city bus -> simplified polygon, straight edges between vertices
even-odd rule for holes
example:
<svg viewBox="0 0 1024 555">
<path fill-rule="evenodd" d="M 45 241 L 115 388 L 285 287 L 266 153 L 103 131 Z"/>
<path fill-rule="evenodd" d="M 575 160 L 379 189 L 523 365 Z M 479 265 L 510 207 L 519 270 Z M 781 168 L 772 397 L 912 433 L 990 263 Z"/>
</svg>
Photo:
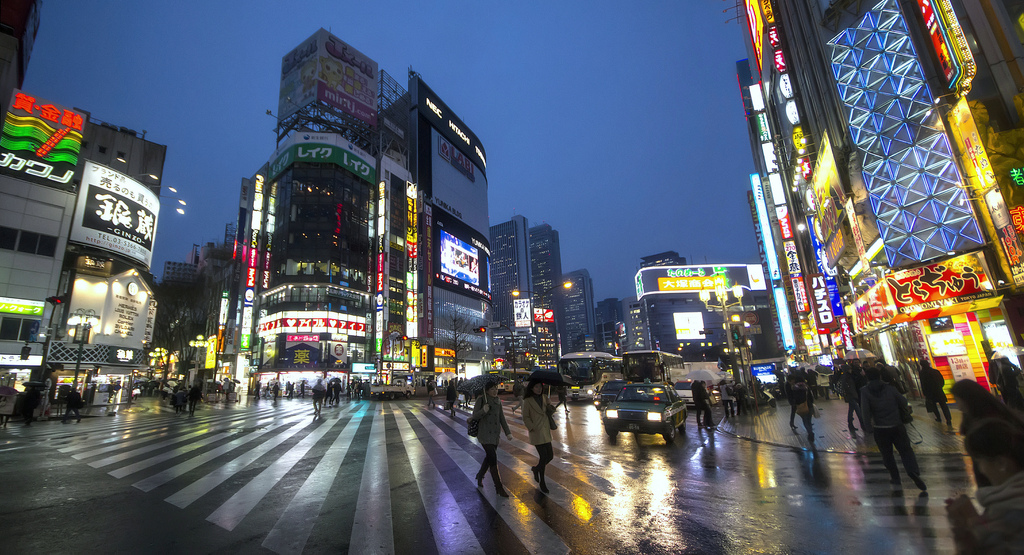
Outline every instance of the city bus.
<svg viewBox="0 0 1024 555">
<path fill-rule="evenodd" d="M 622 358 L 603 352 L 577 352 L 563 355 L 559 360 L 558 371 L 572 380 L 575 384 L 568 389 L 568 398 L 574 400 L 593 400 L 596 392 L 600 390 L 604 383 L 611 380 L 622 379 Z"/>
<path fill-rule="evenodd" d="M 630 382 L 642 382 L 649 379 L 652 383 L 673 383 L 677 380 L 681 380 L 687 373 L 682 357 L 672 353 L 648 350 L 646 351 L 632 351 L 624 353 L 622 358 L 624 379 Z"/>
</svg>

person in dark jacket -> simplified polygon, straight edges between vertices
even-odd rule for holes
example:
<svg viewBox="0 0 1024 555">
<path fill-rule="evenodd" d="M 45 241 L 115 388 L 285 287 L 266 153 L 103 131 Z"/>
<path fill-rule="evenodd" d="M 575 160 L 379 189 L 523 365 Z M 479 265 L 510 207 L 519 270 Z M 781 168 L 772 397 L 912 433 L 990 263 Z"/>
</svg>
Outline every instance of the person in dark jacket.
<svg viewBox="0 0 1024 555">
<path fill-rule="evenodd" d="M 483 487 L 482 481 L 485 474 L 490 471 L 497 495 L 501 497 L 508 497 L 508 493 L 504 490 L 497 466 L 497 449 L 500 438 L 500 432 L 504 431 L 507 440 L 512 440 L 511 432 L 504 415 L 500 401 L 498 397 L 497 385 L 493 384 L 481 396 L 477 398 L 471 419 L 476 420 L 479 424 L 477 438 L 485 452 L 485 457 L 476 476 L 478 489 Z"/>
<path fill-rule="evenodd" d="M 901 418 L 900 407 L 908 403 L 905 397 L 893 386 L 883 381 L 881 374 L 877 369 L 870 369 L 868 375 L 868 383 L 861 391 L 861 397 L 865 431 L 873 434 L 886 468 L 890 472 L 892 485 L 901 485 L 902 481 L 893 453 L 893 447 L 899 452 L 904 469 L 917 487 L 923 491 L 927 489 L 920 475 L 920 470 L 905 427 Z"/>
<path fill-rule="evenodd" d="M 794 413 L 799 414 L 803 422 L 807 435 L 809 441 L 814 442 L 813 422 L 814 406 L 814 395 L 813 390 L 807 383 L 803 376 L 794 376 L 791 386 L 791 394 L 790 401 L 792 405 Z M 802 412 L 801 406 L 805 403 L 807 404 L 806 412 Z"/>
<path fill-rule="evenodd" d="M 446 391 L 446 407 L 450 412 L 451 417 L 455 419 L 456 411 L 456 403 L 458 398 L 456 382 L 454 379 L 450 380 Z"/>
<path fill-rule="evenodd" d="M 854 426 L 853 417 L 855 413 L 862 428 L 865 426 L 861 408 L 860 390 L 866 383 L 866 379 L 863 384 L 859 384 L 860 379 L 863 375 L 858 367 L 848 366 L 839 379 L 839 386 L 841 394 L 848 405 L 848 428 L 850 432 L 856 432 L 859 430 Z"/>
<path fill-rule="evenodd" d="M 793 399 L 793 384 L 795 380 L 795 372 L 788 375 L 782 387 L 785 395 L 791 407 L 789 423 L 792 429 L 796 429 L 795 421 L 796 411 L 796 404 Z"/>
<path fill-rule="evenodd" d="M 70 416 L 72 411 L 74 412 L 78 423 L 80 423 L 82 418 L 79 412 L 83 405 L 83 400 L 81 395 L 76 389 L 72 388 L 68 393 L 65 399 L 66 407 L 65 413 L 62 419 L 62 423 L 66 424 Z"/>
<path fill-rule="evenodd" d="M 29 426 L 35 420 L 34 411 L 40 404 L 42 399 L 42 395 L 37 387 L 31 386 L 26 389 L 22 403 L 22 413 L 24 420 L 25 426 Z"/>
<path fill-rule="evenodd" d="M 998 356 L 992 360 L 991 367 L 995 368 L 994 377 L 1005 404 L 1011 408 L 1017 410 L 1024 410 L 1024 397 L 1021 393 L 1018 382 L 1018 377 L 1021 373 L 1020 368 L 1013 364 L 1006 358 L 1002 356 Z"/>
<path fill-rule="evenodd" d="M 966 436 L 979 421 L 993 418 L 1006 421 L 1016 428 L 1024 431 L 1024 415 L 1009 408 L 983 386 L 970 379 L 964 379 L 956 382 L 950 390 L 962 415 L 960 430 L 961 435 Z M 988 478 L 975 466 L 973 470 L 978 488 L 992 485 Z"/>
<path fill-rule="evenodd" d="M 693 382 L 691 389 L 695 408 L 697 427 L 704 426 L 707 428 L 713 428 L 710 403 L 710 396 L 707 390 L 706 383 L 702 380 L 698 380 Z M 703 425 L 702 422 L 702 415 L 703 417 Z"/>
<path fill-rule="evenodd" d="M 946 395 L 944 391 L 945 380 L 941 373 L 930 365 L 927 361 L 922 361 L 919 375 L 922 392 L 926 401 L 927 410 L 934 414 L 936 421 L 941 422 L 944 415 L 947 425 L 952 426 L 951 419 L 951 414 L 946 402 Z"/>
<path fill-rule="evenodd" d="M 196 384 L 188 391 L 188 401 L 189 415 L 194 416 L 196 405 L 201 401 L 202 397 L 202 390 L 200 385 Z"/>
</svg>

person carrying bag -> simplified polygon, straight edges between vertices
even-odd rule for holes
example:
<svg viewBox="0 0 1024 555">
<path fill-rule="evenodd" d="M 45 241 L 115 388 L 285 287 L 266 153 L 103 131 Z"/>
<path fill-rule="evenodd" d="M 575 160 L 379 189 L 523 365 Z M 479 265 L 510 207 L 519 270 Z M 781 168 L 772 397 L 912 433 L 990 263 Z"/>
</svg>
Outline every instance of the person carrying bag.
<svg viewBox="0 0 1024 555">
<path fill-rule="evenodd" d="M 497 384 L 485 388 L 483 396 L 477 398 L 470 422 L 469 435 L 477 437 L 486 454 L 476 477 L 478 488 L 483 488 L 483 476 L 490 471 L 494 483 L 496 494 L 501 497 L 510 497 L 503 486 L 498 469 L 496 452 L 500 439 L 500 432 L 503 431 L 508 441 L 512 439 L 511 433 L 503 412 L 500 401 L 497 396 Z M 476 433 L 472 433 L 475 423 Z"/>
<path fill-rule="evenodd" d="M 530 381 L 526 389 L 522 411 L 523 421 L 529 432 L 529 442 L 536 447 L 538 454 L 538 464 L 531 468 L 534 478 L 539 484 L 540 492 L 549 493 L 545 478 L 546 465 L 553 459 L 553 453 L 551 429 L 553 409 L 550 405 L 547 395 L 543 395 L 544 385 L 538 381 Z"/>
</svg>

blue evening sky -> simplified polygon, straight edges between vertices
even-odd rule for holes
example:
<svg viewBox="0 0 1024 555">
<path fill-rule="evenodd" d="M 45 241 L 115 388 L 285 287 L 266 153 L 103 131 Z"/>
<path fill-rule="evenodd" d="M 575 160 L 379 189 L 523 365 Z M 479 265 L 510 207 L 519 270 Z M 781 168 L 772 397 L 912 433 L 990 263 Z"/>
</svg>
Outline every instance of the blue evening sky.
<svg viewBox="0 0 1024 555">
<path fill-rule="evenodd" d="M 741 263 L 759 260 L 746 195 L 753 166 L 735 72 L 735 61 L 747 57 L 742 26 L 731 20 L 733 0 L 455 2 L 451 1 L 197 1 L 44 0 L 40 26 L 23 89 L 38 97 L 87 110 L 98 120 L 147 132 L 146 139 L 168 145 L 163 184 L 176 187 L 190 205 L 185 217 L 175 214 L 169 200 L 161 214 L 152 272 L 159 278 L 166 260 L 183 260 L 192 244 L 221 240 L 225 224 L 236 219 L 240 178 L 253 174 L 275 149 L 274 120 L 266 111 L 277 111 L 281 57 L 322 26 L 368 56 L 405 87 L 412 67 L 479 137 L 488 153 L 490 222 L 495 225 L 521 213 L 534 225 L 545 221 L 560 232 L 564 270 L 589 269 L 597 298 L 630 296 L 639 257 L 673 249 L 694 263 Z"/>
</svg>

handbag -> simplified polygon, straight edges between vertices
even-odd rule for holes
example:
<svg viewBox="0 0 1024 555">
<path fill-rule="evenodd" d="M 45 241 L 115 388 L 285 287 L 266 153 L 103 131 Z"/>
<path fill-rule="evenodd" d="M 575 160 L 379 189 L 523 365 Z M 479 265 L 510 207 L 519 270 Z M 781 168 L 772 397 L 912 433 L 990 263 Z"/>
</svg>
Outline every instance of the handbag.
<svg viewBox="0 0 1024 555">
<path fill-rule="evenodd" d="M 899 404 L 899 410 L 901 422 L 904 424 L 909 424 L 914 421 L 913 412 L 913 408 L 908 402 L 904 401 Z"/>
<path fill-rule="evenodd" d="M 801 416 L 806 415 L 810 413 L 810 409 L 809 405 L 807 401 L 798 404 L 796 408 L 796 413 Z"/>
<path fill-rule="evenodd" d="M 548 421 L 550 429 L 553 430 L 557 429 L 557 424 L 552 415 L 548 414 Z"/>
<path fill-rule="evenodd" d="M 467 432 L 470 437 L 477 437 L 479 432 L 479 421 L 475 419 L 470 418 L 468 422 L 468 428 Z"/>
</svg>

